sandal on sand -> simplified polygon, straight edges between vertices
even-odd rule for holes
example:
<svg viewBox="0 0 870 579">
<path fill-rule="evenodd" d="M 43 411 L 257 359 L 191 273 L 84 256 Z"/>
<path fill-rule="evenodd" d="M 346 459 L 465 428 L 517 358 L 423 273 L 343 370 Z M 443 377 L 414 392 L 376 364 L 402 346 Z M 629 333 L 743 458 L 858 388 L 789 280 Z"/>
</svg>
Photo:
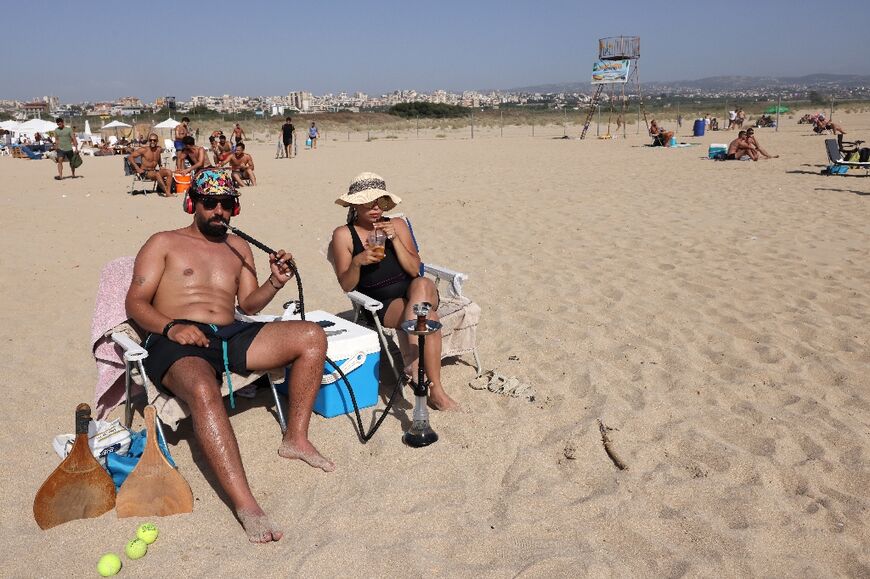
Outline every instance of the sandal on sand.
<svg viewBox="0 0 870 579">
<path fill-rule="evenodd" d="M 54 179 L 59 181 L 62 180 L 62 177 L 58 176 L 54 176 Z"/>
<path fill-rule="evenodd" d="M 519 398 L 520 397 L 525 398 L 531 401 L 535 401 L 535 393 L 533 388 L 528 384 L 522 382 L 515 377 L 506 377 L 498 373 L 494 370 L 490 370 L 473 379 L 469 384 L 472 389 L 479 390 L 485 389 L 495 393 Z"/>
</svg>

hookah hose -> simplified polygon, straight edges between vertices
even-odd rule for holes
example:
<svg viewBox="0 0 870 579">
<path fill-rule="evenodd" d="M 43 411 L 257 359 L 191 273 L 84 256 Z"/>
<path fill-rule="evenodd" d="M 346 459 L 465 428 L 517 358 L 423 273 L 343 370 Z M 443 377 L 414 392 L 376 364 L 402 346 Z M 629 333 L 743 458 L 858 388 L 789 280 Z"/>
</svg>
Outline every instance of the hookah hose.
<svg viewBox="0 0 870 579">
<path fill-rule="evenodd" d="M 350 396 L 355 415 L 358 428 L 358 436 L 363 444 L 367 443 L 374 435 L 388 415 L 396 396 L 408 379 L 404 374 L 397 382 L 388 400 L 382 415 L 368 432 L 365 431 L 357 401 L 352 387 L 349 380 L 338 364 L 327 356 L 325 361 L 334 368 L 344 382 Z M 301 320 L 305 320 L 303 288 L 298 269 L 292 260 L 284 262 L 279 259 L 278 263 L 284 263 L 291 269 L 295 276 L 299 298 L 299 311 Z M 225 224 L 224 225 L 228 230 L 270 255 L 276 254 L 276 251 L 235 227 Z"/>
</svg>

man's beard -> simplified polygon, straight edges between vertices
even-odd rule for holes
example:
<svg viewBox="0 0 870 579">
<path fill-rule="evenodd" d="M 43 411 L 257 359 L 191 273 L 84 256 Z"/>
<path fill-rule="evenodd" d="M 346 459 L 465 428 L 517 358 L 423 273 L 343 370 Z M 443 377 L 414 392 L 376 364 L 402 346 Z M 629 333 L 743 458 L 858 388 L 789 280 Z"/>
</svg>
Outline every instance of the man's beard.
<svg viewBox="0 0 870 579">
<path fill-rule="evenodd" d="M 229 224 L 229 219 L 224 219 L 217 217 L 212 217 L 210 221 L 205 221 L 197 220 L 197 226 L 202 234 L 208 237 L 223 238 L 227 232 L 227 228 L 220 224 Z"/>
</svg>

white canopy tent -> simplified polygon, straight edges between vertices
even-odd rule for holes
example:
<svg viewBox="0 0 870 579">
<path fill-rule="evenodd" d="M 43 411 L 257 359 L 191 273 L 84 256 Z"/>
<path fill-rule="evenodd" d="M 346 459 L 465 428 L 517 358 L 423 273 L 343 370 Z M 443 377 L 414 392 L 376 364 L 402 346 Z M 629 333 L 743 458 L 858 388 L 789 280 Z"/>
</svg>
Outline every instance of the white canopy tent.
<svg viewBox="0 0 870 579">
<path fill-rule="evenodd" d="M 32 137 L 37 133 L 45 134 L 49 132 L 57 130 L 58 126 L 56 123 L 41 119 L 31 119 L 18 126 L 17 131 L 18 133 Z"/>
<path fill-rule="evenodd" d="M 13 120 L 9 120 L 0 122 L 0 129 L 8 131 L 13 135 L 11 136 L 17 136 L 18 129 L 21 123 L 17 121 Z"/>
</svg>

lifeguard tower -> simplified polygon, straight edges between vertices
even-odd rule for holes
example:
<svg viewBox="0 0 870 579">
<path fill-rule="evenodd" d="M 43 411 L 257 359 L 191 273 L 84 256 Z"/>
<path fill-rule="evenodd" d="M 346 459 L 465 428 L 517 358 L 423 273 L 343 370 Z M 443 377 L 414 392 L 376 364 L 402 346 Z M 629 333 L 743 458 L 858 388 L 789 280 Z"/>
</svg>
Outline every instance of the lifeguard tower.
<svg viewBox="0 0 870 579">
<path fill-rule="evenodd" d="M 610 86 L 610 115 L 608 119 L 608 133 L 602 138 L 610 138 L 610 124 L 614 111 L 615 85 L 619 84 L 621 88 L 621 110 L 620 115 L 623 120 L 623 131 L 626 107 L 625 84 L 633 84 L 637 92 L 639 100 L 639 110 L 643 115 L 644 123 L 648 126 L 647 116 L 644 108 L 638 69 L 640 54 L 640 38 L 636 36 L 620 36 L 599 39 L 599 60 L 593 68 L 593 76 L 592 83 L 597 85 L 583 128 L 580 139 L 584 139 L 596 110 L 599 108 L 605 86 Z M 620 70 L 621 73 L 599 72 L 609 70 Z"/>
</svg>

